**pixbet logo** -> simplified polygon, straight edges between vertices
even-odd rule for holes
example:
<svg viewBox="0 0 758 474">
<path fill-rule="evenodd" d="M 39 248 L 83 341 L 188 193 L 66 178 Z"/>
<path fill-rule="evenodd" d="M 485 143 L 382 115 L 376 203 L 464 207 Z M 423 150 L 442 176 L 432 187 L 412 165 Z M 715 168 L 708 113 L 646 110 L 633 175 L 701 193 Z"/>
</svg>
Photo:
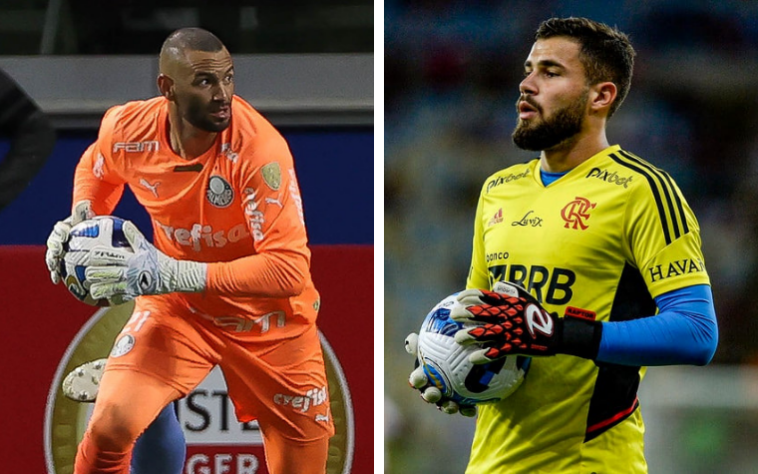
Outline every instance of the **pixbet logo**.
<svg viewBox="0 0 758 474">
<path fill-rule="evenodd" d="M 577 196 L 574 200 L 568 203 L 561 211 L 561 215 L 566 223 L 563 227 L 569 228 L 585 230 L 589 227 L 586 221 L 590 218 L 589 211 L 596 207 L 597 203 L 592 203 L 586 198 Z"/>
<path fill-rule="evenodd" d="M 633 177 L 631 176 L 619 176 L 615 170 L 611 173 L 607 170 L 602 169 L 598 168 L 592 168 L 585 178 L 593 177 L 604 181 L 610 183 L 628 188 L 628 184 L 632 181 Z"/>
<path fill-rule="evenodd" d="M 514 174 L 512 173 L 505 176 L 501 176 L 494 179 L 487 183 L 486 192 L 489 193 L 492 188 L 529 176 L 531 174 L 531 170 L 528 169 L 523 172 L 519 174 Z"/>
<path fill-rule="evenodd" d="M 285 406 L 290 406 L 295 409 L 299 410 L 304 413 L 308 411 L 313 406 L 319 406 L 326 402 L 327 398 L 327 390 L 325 386 L 324 387 L 311 389 L 304 395 L 294 395 L 276 394 L 273 400 L 275 404 Z"/>
</svg>

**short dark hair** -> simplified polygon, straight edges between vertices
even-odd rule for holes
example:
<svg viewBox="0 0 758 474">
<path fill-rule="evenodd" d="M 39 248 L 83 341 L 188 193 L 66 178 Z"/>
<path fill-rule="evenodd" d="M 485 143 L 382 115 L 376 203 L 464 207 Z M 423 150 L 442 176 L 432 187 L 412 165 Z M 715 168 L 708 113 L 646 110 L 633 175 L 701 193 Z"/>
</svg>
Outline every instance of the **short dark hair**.
<svg viewBox="0 0 758 474">
<path fill-rule="evenodd" d="M 198 28 L 190 27 L 177 30 L 170 34 L 164 42 L 162 48 L 162 52 L 169 48 L 175 48 L 180 51 L 192 50 L 192 51 L 215 52 L 219 51 L 224 48 L 224 44 L 212 33 L 202 28 Z"/>
<path fill-rule="evenodd" d="M 568 17 L 570 18 L 551 18 L 541 23 L 536 31 L 535 40 L 545 39 L 553 37 L 566 37 L 576 40 L 580 45 L 580 60 L 585 70 L 589 85 L 607 81 L 612 82 L 617 86 L 618 92 L 616 99 L 610 106 L 608 117 L 612 116 L 627 96 L 630 88 L 633 72 L 634 58 L 636 54 L 627 35 L 615 28 L 586 18 Z"/>
</svg>

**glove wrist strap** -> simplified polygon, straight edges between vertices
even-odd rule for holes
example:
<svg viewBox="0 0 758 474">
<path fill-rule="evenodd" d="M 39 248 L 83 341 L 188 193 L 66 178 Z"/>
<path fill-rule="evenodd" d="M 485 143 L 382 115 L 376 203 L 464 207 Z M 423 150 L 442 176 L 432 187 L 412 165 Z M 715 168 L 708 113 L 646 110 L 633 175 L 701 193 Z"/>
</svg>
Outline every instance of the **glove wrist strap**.
<svg viewBox="0 0 758 474">
<path fill-rule="evenodd" d="M 566 317 L 559 319 L 562 332 L 559 345 L 556 352 L 594 360 L 597 356 L 599 350 L 602 331 L 602 323 L 598 321 L 593 321 L 572 317 Z"/>
<path fill-rule="evenodd" d="M 168 292 L 201 292 L 205 290 L 207 269 L 207 263 L 179 260 L 168 258 L 168 265 L 162 266 L 162 274 L 164 267 L 171 276 L 163 281 L 171 281 L 171 288 L 167 288 Z"/>
</svg>

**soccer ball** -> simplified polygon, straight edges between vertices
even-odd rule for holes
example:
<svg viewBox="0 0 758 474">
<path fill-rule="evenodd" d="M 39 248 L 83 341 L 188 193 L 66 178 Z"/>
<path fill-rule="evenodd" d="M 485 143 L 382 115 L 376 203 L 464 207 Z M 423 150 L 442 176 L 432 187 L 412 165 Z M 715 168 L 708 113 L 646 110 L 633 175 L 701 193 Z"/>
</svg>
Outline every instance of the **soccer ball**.
<svg viewBox="0 0 758 474">
<path fill-rule="evenodd" d="M 85 274 L 86 264 L 88 263 L 90 250 L 96 247 L 124 248 L 131 251 L 131 248 L 124 234 L 122 227 L 125 221 L 119 218 L 111 216 L 98 216 L 73 226 L 70 232 L 70 238 L 64 246 L 65 254 L 61 264 L 61 274 L 63 282 L 73 296 L 84 303 L 95 306 L 109 306 L 113 304 L 107 299 L 103 298 L 96 300 L 92 298 L 89 292 L 90 283 L 86 279 Z"/>
<path fill-rule="evenodd" d="M 445 298 L 430 311 L 422 323 L 418 338 L 417 357 L 430 383 L 441 391 L 443 396 L 460 404 L 471 405 L 490 402 L 496 402 L 506 398 L 516 391 L 523 381 L 531 362 L 531 358 L 523 356 L 509 356 L 486 364 L 476 365 L 469 362 L 469 354 L 482 348 L 478 345 L 464 346 L 455 342 L 454 336 L 457 331 L 470 325 L 455 321 L 450 318 L 451 307 L 461 304 L 456 299 L 457 293 Z"/>
</svg>

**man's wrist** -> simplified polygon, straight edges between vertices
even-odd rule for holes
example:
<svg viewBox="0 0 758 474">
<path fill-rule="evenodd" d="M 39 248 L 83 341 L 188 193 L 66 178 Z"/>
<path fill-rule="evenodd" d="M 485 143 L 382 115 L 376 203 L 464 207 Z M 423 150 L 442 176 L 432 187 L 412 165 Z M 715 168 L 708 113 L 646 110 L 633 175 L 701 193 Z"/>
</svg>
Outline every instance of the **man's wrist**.
<svg viewBox="0 0 758 474">
<path fill-rule="evenodd" d="M 559 343 L 556 349 L 557 353 L 567 354 L 593 360 L 596 358 L 599 350 L 602 333 L 602 323 L 599 321 L 593 321 L 572 317 L 565 317 L 557 320 L 560 327 L 559 338 Z"/>
<path fill-rule="evenodd" d="M 169 275 L 168 280 L 170 284 L 167 292 L 200 292 L 204 291 L 206 287 L 207 267 L 207 263 L 200 262 L 179 260 L 170 257 L 166 257 L 166 263 L 164 267 Z"/>
</svg>

